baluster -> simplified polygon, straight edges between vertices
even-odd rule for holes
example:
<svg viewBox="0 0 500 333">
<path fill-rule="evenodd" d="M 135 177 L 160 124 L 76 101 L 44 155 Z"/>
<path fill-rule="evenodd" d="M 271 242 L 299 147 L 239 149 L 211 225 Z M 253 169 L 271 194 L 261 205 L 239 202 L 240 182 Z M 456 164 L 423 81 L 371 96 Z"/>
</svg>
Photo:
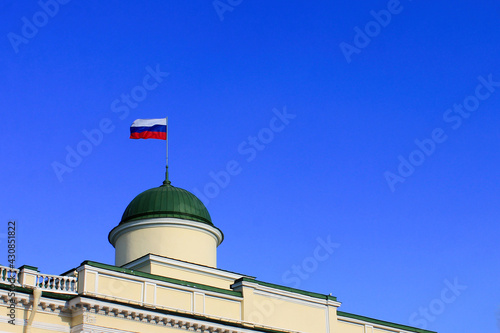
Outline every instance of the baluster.
<svg viewBox="0 0 500 333">
<path fill-rule="evenodd" d="M 38 273 L 35 277 L 35 286 L 45 290 L 51 290 L 57 292 L 63 292 L 76 293 L 78 288 L 78 281 L 77 277 L 73 276 L 54 276 Z M 0 266 L 0 282 L 20 284 L 19 277 L 19 270 L 4 266 Z"/>
</svg>

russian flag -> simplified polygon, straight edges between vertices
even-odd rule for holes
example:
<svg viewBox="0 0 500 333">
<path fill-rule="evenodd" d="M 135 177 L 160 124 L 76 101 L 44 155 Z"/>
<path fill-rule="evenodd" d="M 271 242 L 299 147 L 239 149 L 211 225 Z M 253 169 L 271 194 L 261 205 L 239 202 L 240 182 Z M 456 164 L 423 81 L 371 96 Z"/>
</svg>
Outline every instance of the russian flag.
<svg viewBox="0 0 500 333">
<path fill-rule="evenodd" d="M 156 139 L 167 140 L 167 132 L 166 117 L 161 119 L 139 119 L 135 120 L 131 126 L 130 131 L 130 139 Z"/>
</svg>

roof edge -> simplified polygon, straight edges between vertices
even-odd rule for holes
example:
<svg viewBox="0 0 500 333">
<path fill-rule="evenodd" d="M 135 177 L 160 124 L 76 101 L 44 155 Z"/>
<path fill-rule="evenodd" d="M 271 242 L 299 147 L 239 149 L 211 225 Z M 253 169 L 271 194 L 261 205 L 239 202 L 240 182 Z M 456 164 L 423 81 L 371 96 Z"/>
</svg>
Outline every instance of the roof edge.
<svg viewBox="0 0 500 333">
<path fill-rule="evenodd" d="M 80 266 L 88 265 L 89 266 L 113 271 L 127 274 L 140 277 L 152 279 L 160 281 L 167 282 L 180 285 L 209 291 L 216 292 L 238 297 L 242 297 L 241 292 L 219 288 L 198 283 L 177 279 L 165 277 L 158 275 L 151 274 L 142 272 L 120 267 L 88 260 L 85 260 Z"/>
<path fill-rule="evenodd" d="M 371 323 L 378 324 L 394 328 L 403 329 L 409 331 L 420 333 L 437 333 L 436 331 L 432 331 L 418 328 L 386 321 L 372 318 L 341 311 L 337 311 L 337 315 L 339 316 L 366 321 Z"/>
<path fill-rule="evenodd" d="M 242 281 L 254 283 L 264 286 L 280 290 L 286 291 L 311 297 L 325 300 L 338 302 L 337 297 L 331 295 L 327 295 L 319 293 L 307 291 L 299 289 L 284 286 L 276 284 L 261 281 L 252 279 L 245 277 L 243 277 L 235 281 L 235 283 Z"/>
</svg>

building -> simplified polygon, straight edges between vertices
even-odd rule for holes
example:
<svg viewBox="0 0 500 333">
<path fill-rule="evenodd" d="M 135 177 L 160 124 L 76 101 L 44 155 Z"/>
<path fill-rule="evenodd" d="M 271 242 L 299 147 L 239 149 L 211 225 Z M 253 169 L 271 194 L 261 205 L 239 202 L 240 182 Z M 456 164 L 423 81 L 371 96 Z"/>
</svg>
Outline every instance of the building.
<svg viewBox="0 0 500 333">
<path fill-rule="evenodd" d="M 264 282 L 253 277 L 217 268 L 217 248 L 223 240 L 223 233 L 214 225 L 206 208 L 200 200 L 190 192 L 171 185 L 169 181 L 164 181 L 161 186 L 144 191 L 133 199 L 125 210 L 120 223 L 109 234 L 109 241 L 115 248 L 115 265 L 86 261 L 59 276 L 43 274 L 35 267 L 25 265 L 18 268 L 0 267 L 1 322 L 0 332 L 85 332 L 100 333 L 117 332 L 175 332 L 188 331 L 204 333 L 244 333 L 259 332 L 270 333 L 293 332 L 324 333 L 429 333 L 429 331 L 340 311 L 341 304 L 335 297 Z"/>
</svg>

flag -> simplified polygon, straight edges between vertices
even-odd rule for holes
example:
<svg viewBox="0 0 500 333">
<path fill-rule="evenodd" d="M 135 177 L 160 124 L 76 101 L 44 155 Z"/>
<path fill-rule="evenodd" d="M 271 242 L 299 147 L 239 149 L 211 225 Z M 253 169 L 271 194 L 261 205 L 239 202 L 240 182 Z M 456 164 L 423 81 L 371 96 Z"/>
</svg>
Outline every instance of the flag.
<svg viewBox="0 0 500 333">
<path fill-rule="evenodd" d="M 135 120 L 131 126 L 130 131 L 130 139 L 156 139 L 167 140 L 167 134 L 166 117 L 161 119 L 139 119 Z"/>
</svg>

